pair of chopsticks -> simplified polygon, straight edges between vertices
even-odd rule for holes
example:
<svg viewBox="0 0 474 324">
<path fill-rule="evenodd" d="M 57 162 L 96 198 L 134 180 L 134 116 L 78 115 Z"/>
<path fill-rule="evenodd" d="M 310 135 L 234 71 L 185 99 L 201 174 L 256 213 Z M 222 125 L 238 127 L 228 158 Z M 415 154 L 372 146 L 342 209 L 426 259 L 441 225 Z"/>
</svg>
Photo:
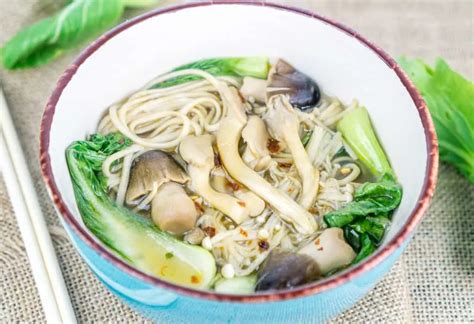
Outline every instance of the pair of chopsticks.
<svg viewBox="0 0 474 324">
<path fill-rule="evenodd" d="M 25 246 L 31 269 L 39 294 L 47 322 L 52 323 L 76 323 L 75 316 L 48 230 L 28 168 L 22 150 L 3 92 L 0 85 L 0 155 L 3 175 Z"/>
</svg>

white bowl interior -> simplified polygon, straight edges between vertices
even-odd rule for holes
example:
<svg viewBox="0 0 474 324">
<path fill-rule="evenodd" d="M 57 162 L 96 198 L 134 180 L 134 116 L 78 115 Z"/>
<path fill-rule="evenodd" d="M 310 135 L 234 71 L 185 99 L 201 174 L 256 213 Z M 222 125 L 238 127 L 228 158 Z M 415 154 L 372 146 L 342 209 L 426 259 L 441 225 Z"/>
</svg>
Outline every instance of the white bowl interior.
<svg viewBox="0 0 474 324">
<path fill-rule="evenodd" d="M 65 203 L 79 220 L 72 187 L 65 160 L 65 150 L 70 143 L 94 132 L 100 117 L 108 106 L 143 85 L 158 74 L 163 73 L 178 65 L 202 58 L 229 56 L 255 56 L 262 55 L 284 58 L 315 79 L 324 93 L 338 97 L 346 103 L 355 98 L 368 109 L 380 140 L 404 189 L 404 198 L 394 217 L 386 242 L 402 227 L 416 204 L 423 186 L 426 169 L 427 151 L 423 127 L 416 108 L 406 89 L 392 69 L 373 51 L 353 37 L 326 23 L 303 15 L 267 7 L 229 4 L 189 8 L 152 17 L 123 31 L 105 43 L 82 64 L 63 92 L 58 102 L 52 124 L 49 150 L 54 178 Z"/>
</svg>

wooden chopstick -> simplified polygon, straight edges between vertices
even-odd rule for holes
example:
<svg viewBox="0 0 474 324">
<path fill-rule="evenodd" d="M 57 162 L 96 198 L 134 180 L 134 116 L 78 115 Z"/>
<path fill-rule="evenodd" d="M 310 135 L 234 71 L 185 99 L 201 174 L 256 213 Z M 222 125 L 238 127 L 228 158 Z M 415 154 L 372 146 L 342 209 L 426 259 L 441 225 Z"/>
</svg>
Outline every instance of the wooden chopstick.
<svg viewBox="0 0 474 324">
<path fill-rule="evenodd" d="M 30 263 L 32 272 L 36 283 L 46 317 L 47 323 L 76 323 L 75 316 L 54 249 L 38 199 L 12 119 L 9 112 L 3 92 L 0 86 L 0 155 L 4 159 L 2 163 L 5 182 L 15 213 Z"/>
</svg>

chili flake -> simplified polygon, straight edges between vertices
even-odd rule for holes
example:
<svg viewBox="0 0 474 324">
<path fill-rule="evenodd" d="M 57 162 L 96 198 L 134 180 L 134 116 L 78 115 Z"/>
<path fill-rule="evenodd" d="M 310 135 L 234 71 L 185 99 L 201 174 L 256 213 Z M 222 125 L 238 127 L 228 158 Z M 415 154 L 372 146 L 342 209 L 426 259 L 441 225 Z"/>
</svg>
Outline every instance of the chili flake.
<svg viewBox="0 0 474 324">
<path fill-rule="evenodd" d="M 240 185 L 237 183 L 228 181 L 226 184 L 226 186 L 230 187 L 233 191 L 236 191 L 240 189 Z"/>
<path fill-rule="evenodd" d="M 236 202 L 241 206 L 243 207 L 247 207 L 246 206 L 245 202 L 241 201 Z"/>
<path fill-rule="evenodd" d="M 273 138 L 269 138 L 268 143 L 267 141 L 267 146 L 268 150 L 272 153 L 276 153 L 280 151 L 279 141 Z"/>
<path fill-rule="evenodd" d="M 199 214 L 202 214 L 204 212 L 204 208 L 203 207 L 199 202 L 195 201 L 194 202 L 195 207 Z"/>
<path fill-rule="evenodd" d="M 208 236 L 212 238 L 213 237 L 214 237 L 216 233 L 216 229 L 214 227 L 210 226 L 207 226 L 202 229 Z"/>
<path fill-rule="evenodd" d="M 239 231 L 242 236 L 247 237 L 248 237 L 248 233 L 244 230 L 241 228 L 239 228 Z"/>
<path fill-rule="evenodd" d="M 198 284 L 200 281 L 199 277 L 198 277 L 194 275 L 190 277 L 191 283 L 196 284 Z"/>
</svg>

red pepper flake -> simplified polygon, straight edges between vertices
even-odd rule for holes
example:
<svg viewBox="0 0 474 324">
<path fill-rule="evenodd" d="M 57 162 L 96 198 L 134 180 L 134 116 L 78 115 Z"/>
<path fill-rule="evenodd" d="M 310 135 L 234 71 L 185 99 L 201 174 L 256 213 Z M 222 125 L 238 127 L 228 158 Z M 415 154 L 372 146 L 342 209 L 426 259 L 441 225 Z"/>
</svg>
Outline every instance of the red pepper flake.
<svg viewBox="0 0 474 324">
<path fill-rule="evenodd" d="M 288 169 L 291 168 L 292 164 L 291 163 L 281 162 L 277 164 L 280 166 L 280 167 Z"/>
<path fill-rule="evenodd" d="M 240 189 L 240 185 L 237 183 L 228 181 L 226 184 L 226 186 L 228 186 L 232 191 L 236 191 Z"/>
<path fill-rule="evenodd" d="M 203 230 L 208 236 L 212 238 L 213 237 L 214 237 L 216 233 L 216 229 L 215 228 L 211 226 L 206 226 L 208 227 L 204 227 Z"/>
<path fill-rule="evenodd" d="M 323 246 L 319 247 L 321 248 L 317 248 L 318 251 L 323 251 Z"/>
<path fill-rule="evenodd" d="M 267 243 L 269 242 L 265 240 L 261 240 L 258 242 L 258 246 L 259 246 L 261 250 L 265 251 L 269 249 L 270 247 L 269 243 Z"/>
<path fill-rule="evenodd" d="M 312 214 L 316 214 L 317 212 L 317 208 L 313 207 L 309 208 L 308 211 Z"/>
<path fill-rule="evenodd" d="M 241 206 L 243 207 L 247 207 L 246 206 L 245 202 L 241 201 L 236 202 Z"/>
<path fill-rule="evenodd" d="M 239 228 L 239 231 L 242 236 L 247 237 L 248 237 L 248 233 L 244 230 L 241 228 Z"/>
<path fill-rule="evenodd" d="M 294 188 L 290 188 L 286 191 L 288 191 L 288 193 L 290 193 L 294 191 Z"/>
<path fill-rule="evenodd" d="M 194 275 L 189 279 L 191 279 L 191 283 L 196 284 L 198 284 L 200 281 L 199 277 L 198 277 Z"/>
<path fill-rule="evenodd" d="M 214 163 L 216 167 L 220 167 L 222 165 L 221 160 L 219 154 L 215 153 L 214 156 Z"/>
<path fill-rule="evenodd" d="M 279 141 L 273 138 L 269 138 L 268 143 L 267 141 L 267 146 L 268 150 L 272 153 L 276 153 L 280 151 Z"/>
<path fill-rule="evenodd" d="M 203 207 L 199 202 L 195 201 L 194 202 L 195 207 L 199 214 L 202 214 L 204 212 L 204 208 Z"/>
<path fill-rule="evenodd" d="M 315 241 L 315 245 L 319 245 L 320 244 L 320 240 L 318 237 Z"/>
</svg>

